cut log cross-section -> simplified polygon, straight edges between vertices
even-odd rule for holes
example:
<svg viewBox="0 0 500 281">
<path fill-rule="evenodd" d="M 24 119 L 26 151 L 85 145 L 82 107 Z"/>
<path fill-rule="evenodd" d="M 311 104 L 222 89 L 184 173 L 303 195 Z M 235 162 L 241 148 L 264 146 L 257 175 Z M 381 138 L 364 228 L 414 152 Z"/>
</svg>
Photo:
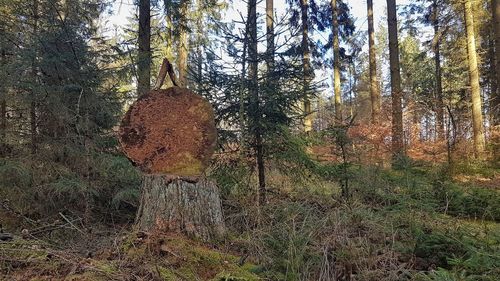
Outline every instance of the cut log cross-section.
<svg viewBox="0 0 500 281">
<path fill-rule="evenodd" d="M 216 131 L 213 111 L 211 106 L 205 99 L 185 88 L 172 87 L 165 90 L 153 90 L 136 101 L 128 111 L 122 121 L 120 132 L 120 140 L 125 154 L 144 172 L 150 174 L 166 174 L 190 177 L 202 175 L 208 163 L 213 152 L 216 140 Z"/>
<path fill-rule="evenodd" d="M 136 219 L 136 229 L 148 232 L 154 231 L 179 233 L 206 241 L 219 238 L 224 234 L 224 224 L 218 188 L 215 183 L 204 176 L 204 172 L 214 151 L 216 140 L 216 129 L 213 109 L 208 101 L 188 89 L 175 86 L 167 89 L 160 89 L 167 72 L 176 86 L 171 64 L 165 59 L 156 84 L 153 90 L 142 96 L 132 105 L 123 118 L 119 132 L 119 137 L 122 149 L 128 158 L 144 172 L 139 210 Z"/>
</svg>

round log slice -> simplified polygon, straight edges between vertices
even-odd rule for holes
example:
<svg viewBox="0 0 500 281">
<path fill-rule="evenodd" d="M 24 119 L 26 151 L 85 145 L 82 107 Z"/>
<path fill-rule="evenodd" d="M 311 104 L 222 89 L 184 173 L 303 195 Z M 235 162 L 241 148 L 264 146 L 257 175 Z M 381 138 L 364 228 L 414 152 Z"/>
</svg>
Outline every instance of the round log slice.
<svg viewBox="0 0 500 281">
<path fill-rule="evenodd" d="M 216 144 L 216 130 L 213 110 L 209 102 L 200 96 L 185 88 L 172 87 L 167 89 L 153 90 L 138 99 L 129 109 L 122 120 L 119 132 L 119 139 L 123 150 L 128 158 L 146 174 L 161 174 L 185 177 L 201 176 L 208 165 Z"/>
</svg>

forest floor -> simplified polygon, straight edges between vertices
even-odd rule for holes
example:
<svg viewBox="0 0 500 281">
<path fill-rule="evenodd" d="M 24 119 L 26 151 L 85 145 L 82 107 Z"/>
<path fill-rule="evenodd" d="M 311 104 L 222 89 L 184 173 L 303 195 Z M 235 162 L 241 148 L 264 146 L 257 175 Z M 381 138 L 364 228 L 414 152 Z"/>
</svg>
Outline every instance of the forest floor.
<svg viewBox="0 0 500 281">
<path fill-rule="evenodd" d="M 294 180 L 274 170 L 269 171 L 269 193 L 267 205 L 260 210 L 261 218 L 257 220 L 257 210 L 248 179 L 242 180 L 235 172 L 219 173 L 228 234 L 224 240 L 207 244 L 186 239 L 178 235 L 165 233 L 139 233 L 131 231 L 131 224 L 96 223 L 89 226 L 76 219 L 61 214 L 59 219 L 46 224 L 45 228 L 21 233 L 22 215 L 0 208 L 4 228 L 14 233 L 14 240 L 0 242 L 0 280 L 437 280 L 500 280 L 500 189 L 498 169 L 481 167 L 475 169 L 467 168 L 451 177 L 437 167 L 414 166 L 398 170 L 389 170 L 372 167 L 351 167 L 349 179 L 349 199 L 341 198 L 339 184 L 310 175 L 306 180 Z"/>
</svg>

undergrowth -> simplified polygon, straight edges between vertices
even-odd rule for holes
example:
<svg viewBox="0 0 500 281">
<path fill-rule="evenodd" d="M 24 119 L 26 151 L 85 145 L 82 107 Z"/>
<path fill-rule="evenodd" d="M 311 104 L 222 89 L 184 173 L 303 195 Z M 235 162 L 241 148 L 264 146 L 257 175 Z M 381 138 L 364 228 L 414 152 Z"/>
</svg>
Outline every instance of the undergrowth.
<svg viewBox="0 0 500 281">
<path fill-rule="evenodd" d="M 489 281 L 500 280 L 500 195 L 497 189 L 483 188 L 469 184 L 465 186 L 455 181 L 447 169 L 406 160 L 397 168 L 392 170 L 351 164 L 348 168 L 309 162 L 303 171 L 285 173 L 272 160 L 268 164 L 268 203 L 260 209 L 255 204 L 255 188 L 256 174 L 248 164 L 235 161 L 219 162 L 211 171 L 211 176 L 219 182 L 228 233 L 225 240 L 209 245 L 204 245 L 175 236 L 141 237 L 135 232 L 115 232 L 106 239 L 113 242 L 103 243 L 102 249 L 89 258 L 77 258 L 76 253 L 68 256 L 62 248 L 27 242 L 2 245 L 1 257 L 15 261 L 1 263 L 2 273 L 18 273 L 29 268 L 32 275 L 17 275 L 29 280 L 34 276 L 65 276 L 70 280 L 125 280 L 133 274 L 154 280 L 366 280 L 413 280 L 417 281 L 476 280 Z M 120 194 L 119 184 L 127 186 L 134 192 L 135 176 L 129 178 L 130 182 L 123 182 L 118 174 L 131 168 L 120 159 L 101 159 L 104 168 L 100 175 L 110 180 L 102 188 L 109 191 L 104 202 L 96 196 L 96 206 L 115 206 L 130 216 L 134 213 L 125 207 L 134 205 L 137 194 Z M 0 167 L 0 174 L 7 176 L 1 184 L 12 183 L 15 192 L 28 188 L 31 183 L 23 178 L 32 173 L 14 160 L 9 160 Z M 349 179 L 349 197 L 342 196 L 341 182 Z M 65 239 L 63 229 L 52 233 L 52 240 Z M 33 200 L 28 191 L 18 197 Z M 92 234 L 87 237 L 98 240 L 99 234 Z M 46 275 L 36 275 L 36 268 L 40 268 L 39 272 Z M 3 189 L 4 194 L 9 194 L 9 190 Z M 65 191 L 59 190 L 61 197 Z M 78 239 L 86 239 L 82 234 Z"/>
</svg>

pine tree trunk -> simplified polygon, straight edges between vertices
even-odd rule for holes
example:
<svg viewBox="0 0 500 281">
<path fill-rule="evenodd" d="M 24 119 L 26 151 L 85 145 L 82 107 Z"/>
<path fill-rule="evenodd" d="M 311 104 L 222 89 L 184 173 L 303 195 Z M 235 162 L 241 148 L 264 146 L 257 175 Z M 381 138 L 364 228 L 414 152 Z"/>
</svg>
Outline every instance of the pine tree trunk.
<svg viewBox="0 0 500 281">
<path fill-rule="evenodd" d="M 0 145 L 2 145 L 6 144 L 6 133 L 7 123 L 6 104 L 5 91 L 6 90 L 2 89 L 4 92 L 1 94 L 5 95 L 1 98 L 0 103 L 0 113 L 1 117 L 0 128 L 0 136 L 1 140 L 0 141 Z"/>
<path fill-rule="evenodd" d="M 196 22 L 197 36 L 197 46 L 196 50 L 197 62 L 197 67 L 196 71 L 197 75 L 197 90 L 198 94 L 201 94 L 202 90 L 203 82 L 202 78 L 203 62 L 203 46 L 202 48 L 203 40 L 203 22 L 202 22 L 204 18 L 203 13 L 203 2 L 200 0 L 198 0 L 197 5 L 197 11 L 202 14 L 197 18 Z"/>
<path fill-rule="evenodd" d="M 138 97 L 146 93 L 150 90 L 150 80 L 151 58 L 150 38 L 151 34 L 151 26 L 150 22 L 151 18 L 150 13 L 150 0 L 139 0 L 139 25 L 138 46 L 139 50 L 138 57 L 137 71 L 138 75 Z"/>
<path fill-rule="evenodd" d="M 495 92 L 492 93 L 492 109 L 494 118 L 493 119 L 495 125 L 500 125 L 500 0 L 492 0 L 492 9 L 494 36 L 495 67 L 496 77 L 492 78 L 496 80 L 496 87 Z"/>
<path fill-rule="evenodd" d="M 0 154 L 1 152 L 2 146 L 6 144 L 6 140 L 7 120 L 7 111 L 6 113 L 7 105 L 6 101 L 7 93 L 7 88 L 4 82 L 1 86 L 0 84 Z M 6 53 L 5 49 L 2 49 L 1 59 L 1 63 L 2 69 L 6 64 Z"/>
<path fill-rule="evenodd" d="M 308 0 L 302 0 L 300 1 L 302 28 L 302 46 L 301 44 L 303 54 L 304 90 L 303 106 L 304 122 L 304 131 L 307 133 L 312 131 L 312 122 L 313 124 L 310 96 L 310 83 L 312 79 L 312 72 L 310 64 L 310 52 L 309 48 L 308 25 L 308 7 L 309 5 Z"/>
<path fill-rule="evenodd" d="M 153 231 L 181 233 L 189 237 L 196 238 L 206 241 L 220 238 L 224 235 L 225 229 L 218 187 L 213 181 L 206 179 L 202 179 L 196 182 L 193 182 L 182 179 L 173 179 L 167 176 L 153 175 L 145 175 L 143 178 L 141 200 L 139 209 L 136 220 L 136 228 L 141 231 L 145 231 L 149 232 Z"/>
<path fill-rule="evenodd" d="M 187 87 L 187 66 L 189 47 L 189 36 L 187 28 L 186 30 L 189 7 L 189 0 L 182 0 L 180 6 L 180 14 L 181 22 L 179 38 L 178 53 L 178 62 L 177 60 L 178 68 L 178 80 L 179 86 L 183 87 Z"/>
<path fill-rule="evenodd" d="M 475 158 L 482 158 L 485 147 L 485 141 L 483 125 L 482 110 L 480 89 L 479 80 L 479 71 L 477 62 L 477 58 L 474 29 L 474 23 L 471 4 L 471 0 L 466 0 L 464 4 L 464 12 L 467 37 L 467 42 L 468 60 L 470 81 L 472 104 L 472 116 L 473 130 L 474 146 Z"/>
<path fill-rule="evenodd" d="M 373 8 L 373 0 L 367 0 L 368 27 L 369 41 L 369 60 L 370 82 L 370 95 L 371 99 L 372 119 L 372 123 L 378 124 L 380 116 L 380 110 L 381 104 L 380 97 L 379 84 L 377 80 L 377 68 L 376 57 L 374 29 Z"/>
<path fill-rule="evenodd" d="M 392 147 L 393 159 L 396 159 L 404 154 L 404 138 L 403 129 L 402 106 L 402 94 L 401 85 L 400 64 L 399 59 L 398 36 L 397 17 L 395 0 L 387 0 L 388 18 L 388 30 L 389 42 L 390 64 L 392 107 Z"/>
<path fill-rule="evenodd" d="M 274 36 L 274 14 L 273 1 L 275 0 L 266 0 L 266 29 L 267 35 L 266 33 L 267 41 L 267 54 L 266 56 L 268 72 L 271 73 L 273 72 L 274 64 L 274 55 L 275 51 Z"/>
<path fill-rule="evenodd" d="M 252 118 L 252 128 L 254 136 L 254 146 L 256 157 L 258 176 L 259 183 L 258 196 L 258 202 L 261 206 L 265 204 L 266 200 L 265 168 L 264 159 L 263 144 L 261 123 L 262 113 L 261 115 L 258 78 L 258 53 L 257 46 L 258 42 L 257 35 L 257 14 L 256 10 L 257 2 L 256 0 L 251 0 L 248 4 L 249 9 L 248 20 L 248 55 L 249 67 L 248 71 L 250 80 L 250 88 L 249 90 L 251 98 L 250 110 Z"/>
<path fill-rule="evenodd" d="M 441 64 L 440 47 L 439 20 L 439 13 L 437 0 L 433 0 L 433 19 L 434 37 L 433 41 L 434 45 L 435 73 L 436 79 L 436 105 L 437 135 L 439 140 L 445 139 L 444 122 L 444 108 L 442 86 Z"/>
<path fill-rule="evenodd" d="M 491 83 L 492 89 L 490 99 L 490 110 L 492 125 L 492 138 L 493 154 L 494 160 L 499 161 L 500 159 L 500 87 L 500 0 L 491 0 L 492 18 L 492 37 L 490 49 L 492 66 L 491 77 Z"/>
<path fill-rule="evenodd" d="M 35 154 L 37 151 L 37 118 L 36 114 L 37 108 L 37 99 L 36 101 L 37 94 L 35 90 L 35 84 L 37 80 L 36 51 L 32 61 L 31 71 L 33 87 L 32 88 L 30 106 L 30 122 L 31 144 L 31 154 Z M 33 37 L 37 39 L 38 33 L 38 0 L 33 0 Z"/>
<path fill-rule="evenodd" d="M 338 8 L 336 0 L 331 0 L 332 16 L 332 25 L 333 47 L 333 53 L 334 59 L 333 63 L 334 75 L 334 96 L 335 112 L 335 116 L 336 122 L 341 123 L 342 121 L 341 97 L 340 72 L 340 66 L 339 37 L 338 14 Z"/>
</svg>

